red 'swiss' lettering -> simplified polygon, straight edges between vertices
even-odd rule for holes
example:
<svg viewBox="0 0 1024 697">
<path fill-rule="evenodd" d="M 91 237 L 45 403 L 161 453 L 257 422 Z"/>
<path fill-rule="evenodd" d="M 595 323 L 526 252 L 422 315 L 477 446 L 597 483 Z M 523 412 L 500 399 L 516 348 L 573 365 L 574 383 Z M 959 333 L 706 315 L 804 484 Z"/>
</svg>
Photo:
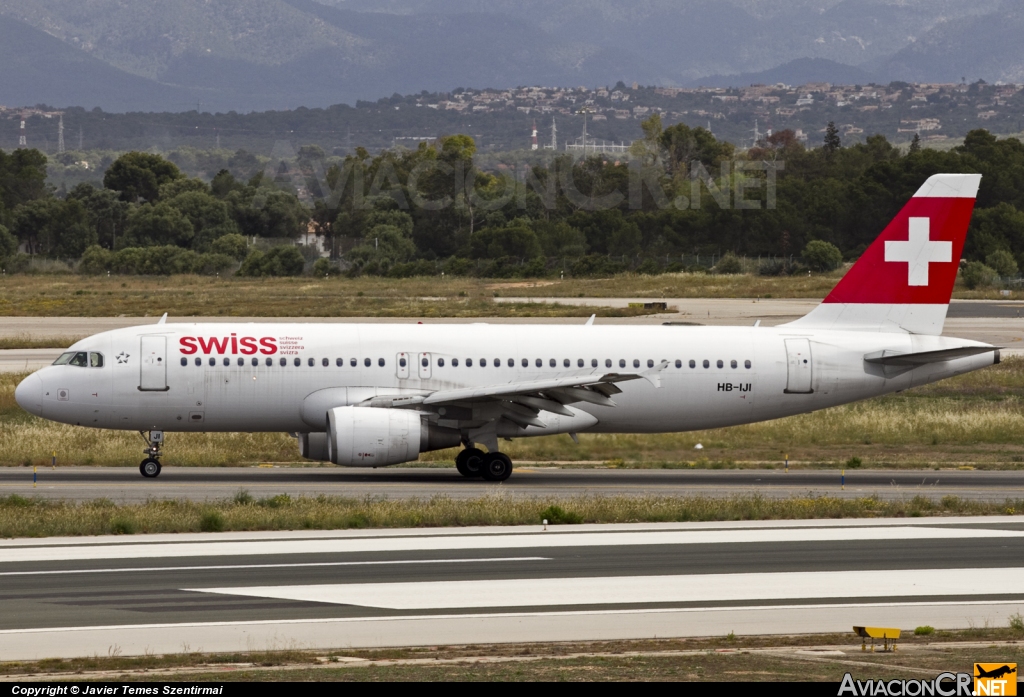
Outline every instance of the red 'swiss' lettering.
<svg viewBox="0 0 1024 697">
<path fill-rule="evenodd" d="M 210 338 L 198 337 L 199 344 L 203 352 L 208 354 L 213 352 L 214 349 L 219 354 L 224 354 L 227 348 L 228 342 L 228 338 L 220 338 L 212 337 Z"/>
<path fill-rule="evenodd" d="M 199 352 L 206 354 L 216 353 L 222 355 L 226 353 L 252 355 L 258 352 L 267 355 L 278 353 L 277 339 L 273 337 L 256 338 L 251 336 L 237 337 L 236 333 L 228 337 L 197 337 L 187 336 L 179 338 L 179 350 L 181 354 L 190 355 Z"/>
<path fill-rule="evenodd" d="M 238 340 L 240 347 L 240 351 L 242 354 L 249 355 L 257 353 L 256 339 L 252 337 L 243 337 Z"/>
</svg>

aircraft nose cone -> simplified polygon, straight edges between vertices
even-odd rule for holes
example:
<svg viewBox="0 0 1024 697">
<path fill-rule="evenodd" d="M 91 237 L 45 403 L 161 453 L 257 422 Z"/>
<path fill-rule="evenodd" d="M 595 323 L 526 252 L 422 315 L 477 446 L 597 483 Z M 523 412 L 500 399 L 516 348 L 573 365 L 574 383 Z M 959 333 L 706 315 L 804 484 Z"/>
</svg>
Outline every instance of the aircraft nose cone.
<svg viewBox="0 0 1024 697">
<path fill-rule="evenodd" d="M 36 374 L 32 374 L 23 380 L 17 387 L 15 391 L 15 399 L 20 406 L 28 412 L 37 416 L 42 416 L 42 405 L 43 383 L 40 377 Z"/>
</svg>

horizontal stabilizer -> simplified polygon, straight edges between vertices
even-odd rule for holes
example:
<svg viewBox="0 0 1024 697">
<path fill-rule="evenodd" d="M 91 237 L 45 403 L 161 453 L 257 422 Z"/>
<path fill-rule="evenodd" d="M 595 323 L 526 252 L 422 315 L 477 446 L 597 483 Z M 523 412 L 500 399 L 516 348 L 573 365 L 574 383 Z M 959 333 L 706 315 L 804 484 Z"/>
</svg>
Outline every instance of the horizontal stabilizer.
<svg viewBox="0 0 1024 697">
<path fill-rule="evenodd" d="M 957 348 L 909 353 L 903 353 L 887 350 L 865 355 L 864 360 L 869 363 L 890 366 L 911 367 L 961 358 L 995 351 L 995 363 L 999 363 L 999 348 L 992 346 L 967 346 Z"/>
</svg>

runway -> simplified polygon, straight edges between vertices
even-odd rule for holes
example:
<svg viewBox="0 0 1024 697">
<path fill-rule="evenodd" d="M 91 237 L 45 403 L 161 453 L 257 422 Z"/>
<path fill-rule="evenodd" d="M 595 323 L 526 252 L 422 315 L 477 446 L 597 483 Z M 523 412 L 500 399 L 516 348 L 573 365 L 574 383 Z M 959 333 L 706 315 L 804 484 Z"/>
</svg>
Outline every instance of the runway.
<svg viewBox="0 0 1024 697">
<path fill-rule="evenodd" d="M 269 532 L 0 540 L 0 661 L 99 655 L 306 648 L 310 649 L 723 635 L 847 632 L 853 625 L 952 628 L 1005 625 L 1011 615 L 1024 610 L 1024 520 L 1008 517 L 975 518 L 746 522 L 435 529 Z"/>
<path fill-rule="evenodd" d="M 1024 471 L 846 470 L 845 479 L 839 470 L 752 470 L 658 469 L 569 469 L 519 465 L 509 480 L 499 484 L 464 478 L 451 467 L 401 467 L 374 469 L 327 467 L 165 468 L 156 480 L 143 479 L 136 468 L 63 467 L 38 469 L 34 487 L 32 468 L 16 467 L 0 468 L 0 497 L 12 494 L 81 501 L 106 498 L 116 502 L 143 502 L 150 499 L 216 500 L 233 498 L 243 488 L 258 499 L 284 493 L 294 496 L 384 497 L 402 499 L 441 496 L 464 499 L 495 495 L 543 498 L 581 496 L 673 496 L 700 495 L 718 497 L 756 494 L 769 497 L 830 496 L 849 498 L 872 496 L 890 500 L 924 496 L 935 500 L 950 495 L 981 501 L 1002 502 L 1008 499 L 1024 499 Z"/>
</svg>

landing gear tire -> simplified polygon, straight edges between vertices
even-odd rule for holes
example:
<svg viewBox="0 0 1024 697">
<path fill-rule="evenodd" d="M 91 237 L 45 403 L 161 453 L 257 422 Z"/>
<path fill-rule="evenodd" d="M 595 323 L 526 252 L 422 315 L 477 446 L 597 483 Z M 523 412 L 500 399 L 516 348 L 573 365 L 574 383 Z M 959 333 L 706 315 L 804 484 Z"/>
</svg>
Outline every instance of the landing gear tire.
<svg viewBox="0 0 1024 697">
<path fill-rule="evenodd" d="M 147 478 L 153 478 L 158 477 L 162 469 L 158 460 L 147 458 L 141 462 L 139 470 L 140 468 L 141 475 Z"/>
<path fill-rule="evenodd" d="M 482 477 L 485 454 L 479 449 L 470 447 L 461 451 L 456 458 L 456 467 L 460 474 L 468 478 Z"/>
<path fill-rule="evenodd" d="M 509 478 L 513 469 L 513 464 L 510 458 L 505 454 L 498 452 L 493 452 L 484 456 L 483 462 L 482 475 L 485 480 L 494 482 L 503 481 Z"/>
</svg>

